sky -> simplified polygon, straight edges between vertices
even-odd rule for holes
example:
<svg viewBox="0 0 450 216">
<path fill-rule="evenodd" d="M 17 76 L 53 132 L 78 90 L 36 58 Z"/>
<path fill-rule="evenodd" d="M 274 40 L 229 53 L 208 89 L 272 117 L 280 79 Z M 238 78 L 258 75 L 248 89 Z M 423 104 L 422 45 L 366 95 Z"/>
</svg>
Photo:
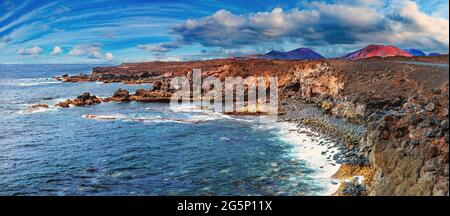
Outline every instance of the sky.
<svg viewBox="0 0 450 216">
<path fill-rule="evenodd" d="M 125 62 L 202 60 L 267 52 L 271 50 L 285 51 L 301 47 L 308 47 L 327 57 L 337 57 L 371 44 L 393 45 L 403 49 L 416 48 L 428 52 L 448 53 L 449 45 L 449 0 L 335 0 L 320 1 L 282 0 L 277 1 L 263 0 L 229 0 L 225 1 L 205 0 L 145 0 L 0 0 L 0 64 L 35 63 L 107 63 L 116 64 Z"/>
</svg>

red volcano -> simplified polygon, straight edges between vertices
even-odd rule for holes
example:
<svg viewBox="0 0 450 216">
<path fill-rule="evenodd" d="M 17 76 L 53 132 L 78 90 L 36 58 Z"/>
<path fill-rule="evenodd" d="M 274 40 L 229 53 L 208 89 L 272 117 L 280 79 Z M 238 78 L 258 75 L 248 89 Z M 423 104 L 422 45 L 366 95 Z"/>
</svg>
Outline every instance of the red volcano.
<svg viewBox="0 0 450 216">
<path fill-rule="evenodd" d="M 400 56 L 411 57 L 413 56 L 409 53 L 394 46 L 374 45 L 370 45 L 364 48 L 348 54 L 344 56 L 343 57 L 343 58 L 351 60 L 362 59 L 372 57 L 379 57 Z"/>
</svg>

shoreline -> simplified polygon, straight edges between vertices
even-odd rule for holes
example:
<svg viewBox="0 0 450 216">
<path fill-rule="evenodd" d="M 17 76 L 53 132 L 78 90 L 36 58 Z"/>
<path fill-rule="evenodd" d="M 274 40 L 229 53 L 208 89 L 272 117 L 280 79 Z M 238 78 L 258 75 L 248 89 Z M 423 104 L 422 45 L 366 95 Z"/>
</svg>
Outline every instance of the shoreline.
<svg viewBox="0 0 450 216">
<path fill-rule="evenodd" d="M 323 193 L 317 195 L 324 196 L 330 196 L 336 193 L 336 192 L 342 184 L 340 180 L 334 176 L 340 168 L 342 166 L 333 159 L 333 155 L 339 153 L 338 146 L 334 140 L 312 130 L 311 127 L 305 126 L 300 126 L 293 122 L 282 121 L 278 121 L 275 127 L 280 128 L 280 137 L 282 141 L 289 142 L 292 146 L 292 152 L 290 153 L 294 158 L 298 158 L 307 162 L 309 167 L 315 170 L 314 176 L 315 180 L 322 186 L 326 188 Z"/>
<path fill-rule="evenodd" d="M 339 180 L 339 184 L 330 195 L 335 196 L 343 195 L 342 191 L 347 188 L 355 188 L 363 186 L 365 182 L 352 182 L 352 179 L 358 177 L 360 173 L 355 169 L 348 171 L 349 167 L 364 167 L 364 161 L 352 155 L 353 153 L 347 146 L 348 142 L 354 142 L 358 139 L 361 139 L 367 132 L 367 128 L 362 125 L 355 124 L 326 114 L 318 107 L 314 104 L 305 101 L 288 99 L 280 102 L 285 105 L 283 107 L 286 111 L 284 115 L 279 116 L 279 120 L 295 124 L 297 128 L 305 127 L 310 129 L 314 132 L 319 134 L 334 143 L 335 151 L 329 163 L 334 163 L 340 167 L 331 174 L 330 178 Z M 362 190 L 348 190 L 351 192 L 344 195 L 361 195 Z M 340 174 L 343 170 L 347 170 L 344 175 Z M 349 136 L 358 138 L 349 139 Z M 348 181 L 352 184 L 345 185 Z"/>
</svg>

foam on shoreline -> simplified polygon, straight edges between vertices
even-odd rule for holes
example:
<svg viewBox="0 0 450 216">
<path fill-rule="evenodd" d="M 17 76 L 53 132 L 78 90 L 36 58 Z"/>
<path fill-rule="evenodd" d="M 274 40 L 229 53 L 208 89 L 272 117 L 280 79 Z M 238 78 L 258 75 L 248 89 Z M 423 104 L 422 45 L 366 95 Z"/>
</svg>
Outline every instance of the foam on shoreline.
<svg viewBox="0 0 450 216">
<path fill-rule="evenodd" d="M 44 85 L 48 85 L 62 83 L 61 81 L 57 81 L 52 78 L 25 78 L 21 79 L 16 79 L 12 80 L 7 84 L 10 85 L 21 87 L 27 87 Z"/>
<path fill-rule="evenodd" d="M 340 185 L 340 181 L 331 177 L 339 170 L 340 166 L 332 159 L 332 155 L 338 152 L 337 147 L 329 141 L 321 137 L 307 128 L 301 127 L 300 128 L 294 123 L 277 121 L 272 123 L 268 122 L 260 124 L 256 127 L 261 128 L 275 130 L 277 135 L 281 141 L 291 144 L 294 147 L 287 153 L 290 157 L 304 161 L 308 167 L 314 170 L 314 173 L 310 175 L 313 177 L 315 182 L 326 189 L 320 195 L 331 195 L 336 192 Z"/>
<path fill-rule="evenodd" d="M 315 170 L 313 175 L 316 181 L 326 188 L 323 195 L 332 195 L 340 186 L 337 179 L 331 178 L 339 169 L 340 165 L 331 159 L 333 154 L 338 152 L 337 147 L 330 147 L 334 144 L 326 145 L 319 145 L 321 141 L 322 143 L 329 142 L 310 130 L 306 128 L 298 128 L 295 123 L 279 122 L 279 126 L 281 129 L 279 133 L 282 140 L 292 144 L 294 147 L 290 153 L 295 158 L 305 160 L 310 167 Z M 330 156 L 330 160 L 326 158 Z"/>
</svg>

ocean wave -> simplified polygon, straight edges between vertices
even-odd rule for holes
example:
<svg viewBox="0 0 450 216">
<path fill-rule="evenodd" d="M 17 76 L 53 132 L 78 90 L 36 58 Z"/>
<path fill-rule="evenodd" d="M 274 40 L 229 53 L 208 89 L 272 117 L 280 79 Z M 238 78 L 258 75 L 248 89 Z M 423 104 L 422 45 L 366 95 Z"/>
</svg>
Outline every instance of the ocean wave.
<svg viewBox="0 0 450 216">
<path fill-rule="evenodd" d="M 138 122 L 155 123 L 166 123 L 170 122 L 179 123 L 193 123 L 193 124 L 210 121 L 217 120 L 221 118 L 222 117 L 216 116 L 209 116 L 206 115 L 202 116 L 191 116 L 186 118 L 174 117 L 169 117 L 153 116 L 147 117 L 143 116 L 131 118 L 129 118 L 129 120 Z"/>
<path fill-rule="evenodd" d="M 175 112 L 192 113 L 212 113 L 212 111 L 210 110 L 202 109 L 201 106 L 193 105 L 179 105 L 175 106 L 171 106 L 170 109 L 171 111 Z"/>
<path fill-rule="evenodd" d="M 9 80 L 7 81 L 7 85 L 23 87 L 35 86 L 44 85 L 48 85 L 61 83 L 61 81 L 58 81 L 52 78 L 25 78 L 23 79 L 15 79 Z"/>
<path fill-rule="evenodd" d="M 32 106 L 37 104 L 24 104 L 22 108 L 16 113 L 21 114 L 29 114 L 40 113 L 52 111 L 57 111 L 58 109 L 59 108 L 55 106 L 41 107 L 43 106 L 33 107 Z"/>
<path fill-rule="evenodd" d="M 120 120 L 128 122 L 132 122 L 155 123 L 184 123 L 195 124 L 205 122 L 213 121 L 223 119 L 235 119 L 229 116 L 219 113 L 214 113 L 213 112 L 206 114 L 198 114 L 198 113 L 185 116 L 163 116 L 157 115 L 153 116 L 151 115 L 129 114 L 131 115 L 117 114 L 108 115 L 102 114 L 85 114 L 81 116 L 84 118 L 98 120 Z"/>
<path fill-rule="evenodd" d="M 128 116 L 124 121 L 140 122 L 147 123 L 168 123 L 172 122 L 177 123 L 197 123 L 199 122 L 188 120 L 190 119 L 174 118 L 165 117 L 157 116 L 142 116 L 132 117 Z"/>
<path fill-rule="evenodd" d="M 22 82 L 17 84 L 17 86 L 24 87 L 35 86 L 44 85 L 53 84 L 62 83 L 58 81 L 48 81 L 46 82 Z"/>
<path fill-rule="evenodd" d="M 121 114 L 105 115 L 88 114 L 85 114 L 81 116 L 83 117 L 83 118 L 99 120 L 112 120 L 125 119 L 128 117 L 126 116 Z"/>
<path fill-rule="evenodd" d="M 283 122 L 279 122 L 276 124 L 261 123 L 255 126 L 255 128 L 261 130 L 261 129 L 266 130 L 275 131 L 278 139 L 293 146 L 287 153 L 290 157 L 304 161 L 305 161 L 307 166 L 315 171 L 311 174 L 318 183 L 327 189 L 323 193 L 326 195 L 330 195 L 336 191 L 340 185 L 339 186 L 339 181 L 331 177 L 337 172 L 340 167 L 332 158 L 332 152 L 336 153 L 338 152 L 337 148 L 333 144 L 306 128 L 299 128 L 295 123 Z M 329 145 L 322 145 L 319 143 L 329 143 Z"/>
</svg>

